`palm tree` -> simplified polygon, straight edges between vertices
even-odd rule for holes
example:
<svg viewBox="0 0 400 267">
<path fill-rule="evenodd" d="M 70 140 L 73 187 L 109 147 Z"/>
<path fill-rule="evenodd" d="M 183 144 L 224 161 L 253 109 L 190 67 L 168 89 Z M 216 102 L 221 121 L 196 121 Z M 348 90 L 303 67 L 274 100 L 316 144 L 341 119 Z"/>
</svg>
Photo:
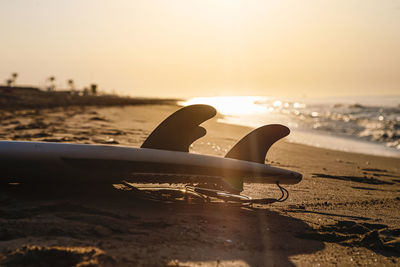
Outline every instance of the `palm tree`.
<svg viewBox="0 0 400 267">
<path fill-rule="evenodd" d="M 15 86 L 17 77 L 18 77 L 18 73 L 15 72 L 11 74 L 11 78 L 7 80 L 7 84 L 9 87 L 14 86 Z"/>
<path fill-rule="evenodd" d="M 12 73 L 12 76 L 13 86 L 16 86 L 16 80 L 18 76 L 18 73 L 14 72 L 16 73 Z"/>
<path fill-rule="evenodd" d="M 91 94 L 93 95 L 97 95 L 97 84 L 91 84 L 90 89 L 91 87 Z"/>
<path fill-rule="evenodd" d="M 50 86 L 46 89 L 49 91 L 53 91 L 55 90 L 55 86 L 54 81 L 55 83 L 55 78 L 54 76 L 50 76 L 48 79 L 50 82 Z"/>
<path fill-rule="evenodd" d="M 73 92 L 75 89 L 74 85 L 74 81 L 71 79 L 70 79 L 66 82 L 68 82 L 68 86 L 70 87 L 70 91 Z"/>
</svg>

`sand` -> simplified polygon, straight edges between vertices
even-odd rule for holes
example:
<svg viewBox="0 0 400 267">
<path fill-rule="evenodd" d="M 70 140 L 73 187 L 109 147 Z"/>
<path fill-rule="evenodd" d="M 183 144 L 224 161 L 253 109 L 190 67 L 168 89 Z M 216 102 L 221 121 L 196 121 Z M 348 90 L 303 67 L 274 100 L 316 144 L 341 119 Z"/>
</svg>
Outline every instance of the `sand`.
<svg viewBox="0 0 400 267">
<path fill-rule="evenodd" d="M 267 156 L 267 163 L 273 166 L 291 169 L 304 175 L 303 181 L 296 185 L 286 186 L 291 195 L 287 201 L 266 205 L 246 205 L 219 202 L 205 203 L 168 203 L 142 200 L 130 192 L 93 185 L 88 188 L 49 187 L 42 185 L 27 188 L 20 185 L 0 185 L 0 265 L 11 266 L 29 265 L 52 266 L 166 266 L 237 266 L 380 265 L 395 266 L 400 264 L 400 159 L 364 155 L 327 150 L 290 143 L 283 140 L 273 146 Z M 104 107 L 73 107 L 54 109 L 8 111 L 0 112 L 0 140 L 28 140 L 58 142 L 116 144 L 138 147 L 155 126 L 178 107 L 165 105 L 148 106 Z M 218 123 L 218 117 L 202 124 L 208 131 L 207 135 L 193 144 L 190 152 L 223 156 L 237 140 L 249 132 L 249 128 Z M 279 190 L 274 185 L 245 184 L 245 194 L 255 197 L 279 197 Z"/>
</svg>

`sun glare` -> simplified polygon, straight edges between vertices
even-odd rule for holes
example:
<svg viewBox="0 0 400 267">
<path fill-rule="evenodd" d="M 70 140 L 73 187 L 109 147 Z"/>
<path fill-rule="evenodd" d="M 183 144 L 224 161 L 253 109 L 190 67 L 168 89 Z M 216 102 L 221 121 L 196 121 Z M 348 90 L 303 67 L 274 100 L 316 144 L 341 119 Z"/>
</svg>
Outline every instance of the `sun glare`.
<svg viewBox="0 0 400 267">
<path fill-rule="evenodd" d="M 268 112 L 268 108 L 259 104 L 260 102 L 264 102 L 268 99 L 267 97 L 253 96 L 221 96 L 217 97 L 196 97 L 180 103 L 185 106 L 189 105 L 198 104 L 205 104 L 210 105 L 217 109 L 218 112 L 224 115 L 237 115 L 248 114 L 263 113 Z"/>
</svg>

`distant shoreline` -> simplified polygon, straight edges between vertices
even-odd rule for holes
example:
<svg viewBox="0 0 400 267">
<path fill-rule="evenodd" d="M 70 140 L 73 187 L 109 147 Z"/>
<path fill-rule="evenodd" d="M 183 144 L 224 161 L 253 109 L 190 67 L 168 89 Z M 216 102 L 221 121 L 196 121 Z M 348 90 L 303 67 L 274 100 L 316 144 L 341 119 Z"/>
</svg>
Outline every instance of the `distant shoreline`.
<svg viewBox="0 0 400 267">
<path fill-rule="evenodd" d="M 115 95 L 106 95 L 102 94 L 96 95 L 79 95 L 69 91 L 57 91 L 47 92 L 34 87 L 18 87 L 0 86 L 0 110 L 11 110 L 34 109 L 39 109 L 63 107 L 74 106 L 113 106 L 136 105 L 166 105 L 164 104 L 176 105 L 180 99 L 169 99 L 147 98 L 126 97 Z"/>
</svg>

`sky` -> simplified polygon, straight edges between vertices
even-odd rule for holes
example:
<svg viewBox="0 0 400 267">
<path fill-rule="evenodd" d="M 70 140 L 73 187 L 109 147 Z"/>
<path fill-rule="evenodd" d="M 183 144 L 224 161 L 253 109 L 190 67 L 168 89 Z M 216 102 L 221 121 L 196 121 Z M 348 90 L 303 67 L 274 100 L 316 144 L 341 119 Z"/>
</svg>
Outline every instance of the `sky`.
<svg viewBox="0 0 400 267">
<path fill-rule="evenodd" d="M 400 0 L 212 0 L 73 0 L 65 1 L 43 0 L 1 0 L 0 5 L 0 83 L 4 82 L 13 71 L 19 74 L 17 84 L 44 86 L 49 76 L 55 76 L 58 88 L 67 88 L 67 79 L 73 79 L 78 89 L 95 82 L 101 90 L 134 96 L 171 97 L 246 95 L 301 96 L 390 95 L 400 95 Z"/>
</svg>

